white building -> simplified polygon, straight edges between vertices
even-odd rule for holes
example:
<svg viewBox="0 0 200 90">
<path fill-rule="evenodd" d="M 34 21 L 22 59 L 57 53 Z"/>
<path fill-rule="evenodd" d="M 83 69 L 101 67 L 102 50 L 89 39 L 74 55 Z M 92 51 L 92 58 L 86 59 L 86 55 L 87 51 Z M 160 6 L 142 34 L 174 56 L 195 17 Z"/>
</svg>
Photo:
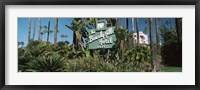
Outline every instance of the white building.
<svg viewBox="0 0 200 90">
<path fill-rule="evenodd" d="M 149 44 L 148 39 L 148 35 L 147 35 L 140 31 L 139 34 L 139 43 L 142 44 Z M 133 36 L 133 38 L 137 44 L 137 33 L 134 33 Z"/>
</svg>

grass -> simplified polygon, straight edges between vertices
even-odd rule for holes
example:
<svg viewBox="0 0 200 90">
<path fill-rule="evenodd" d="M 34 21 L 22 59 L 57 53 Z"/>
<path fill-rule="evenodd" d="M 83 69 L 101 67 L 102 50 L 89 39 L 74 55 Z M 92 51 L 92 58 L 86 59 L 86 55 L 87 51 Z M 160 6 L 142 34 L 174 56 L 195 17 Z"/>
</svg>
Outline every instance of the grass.
<svg viewBox="0 0 200 90">
<path fill-rule="evenodd" d="M 165 66 L 161 68 L 161 71 L 166 72 L 182 72 L 182 67 L 178 67 L 170 66 Z"/>
</svg>

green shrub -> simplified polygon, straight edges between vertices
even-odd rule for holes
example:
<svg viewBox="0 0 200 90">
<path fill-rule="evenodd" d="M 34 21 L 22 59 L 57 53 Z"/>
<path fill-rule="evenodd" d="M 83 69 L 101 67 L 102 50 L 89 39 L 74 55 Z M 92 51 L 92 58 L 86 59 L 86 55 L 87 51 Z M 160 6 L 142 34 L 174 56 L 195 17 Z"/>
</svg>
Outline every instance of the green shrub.
<svg viewBox="0 0 200 90">
<path fill-rule="evenodd" d="M 38 57 L 33 60 L 31 60 L 28 64 L 28 69 L 25 71 L 34 72 L 59 72 L 64 70 L 66 65 L 65 66 L 65 62 L 60 56 L 56 56 L 57 55 L 53 56 L 48 56 L 50 57 L 40 56 Z"/>
</svg>

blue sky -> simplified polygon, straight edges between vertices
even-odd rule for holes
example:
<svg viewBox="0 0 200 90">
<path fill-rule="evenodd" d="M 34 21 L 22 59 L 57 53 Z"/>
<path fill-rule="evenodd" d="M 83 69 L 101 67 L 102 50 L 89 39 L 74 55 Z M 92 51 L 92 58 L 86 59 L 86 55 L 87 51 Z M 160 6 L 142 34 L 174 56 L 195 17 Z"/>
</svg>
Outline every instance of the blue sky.
<svg viewBox="0 0 200 90">
<path fill-rule="evenodd" d="M 63 34 L 68 36 L 67 41 L 71 42 L 69 43 L 71 44 L 73 39 L 73 35 L 72 30 L 71 30 L 64 25 L 69 25 L 69 27 L 71 23 L 73 19 L 74 18 L 58 18 L 58 28 L 59 32 L 57 36 L 57 41 L 62 41 L 62 38 L 60 36 Z M 18 18 L 18 41 L 23 41 L 25 44 L 26 45 L 28 41 L 28 22 L 29 18 Z M 36 22 L 36 27 L 35 36 L 34 40 L 37 40 L 38 38 L 38 18 L 31 18 L 31 39 L 33 38 L 34 24 L 35 20 Z M 140 18 L 138 19 L 139 25 L 139 30 L 142 31 L 143 31 L 146 26 L 148 29 L 148 24 L 145 24 L 144 20 L 146 19 L 144 18 Z M 168 20 L 169 22 L 170 20 L 173 27 L 175 24 L 175 19 L 173 18 L 160 18 L 159 25 L 160 27 L 160 21 L 164 23 Z M 40 18 L 41 20 L 41 25 L 42 27 L 46 25 L 47 27 L 48 25 L 48 20 L 49 18 Z M 50 26 L 50 30 L 54 30 L 54 18 L 50 18 Z M 128 21 L 129 25 L 129 27 L 128 28 L 130 32 L 132 29 L 132 25 L 131 27 L 132 21 L 131 23 L 131 18 L 130 17 Z M 50 35 L 50 39 L 49 39 L 51 43 L 53 43 L 53 39 L 54 37 L 52 32 Z M 44 38 L 41 40 L 46 41 L 47 35 L 48 34 L 44 34 L 42 38 Z M 154 34 L 155 32 L 155 17 L 153 20 L 153 24 Z M 125 24 L 125 20 L 123 17 L 122 22 L 124 26 Z M 134 30 L 136 30 L 136 19 L 134 19 L 135 23 Z M 42 31 L 45 29 L 43 28 L 40 30 Z M 169 28 L 170 26 L 171 25 L 166 26 Z M 119 22 L 120 24 L 120 21 Z M 154 35 L 155 37 L 155 34 Z"/>
<path fill-rule="evenodd" d="M 70 25 L 70 24 L 73 19 L 74 18 L 58 18 L 58 28 L 59 32 L 57 36 L 58 36 L 57 39 L 57 41 L 62 41 L 62 38 L 60 37 L 62 34 L 67 35 L 68 35 L 68 36 L 67 40 L 71 42 L 72 40 L 72 31 L 66 27 L 64 26 L 66 25 Z M 28 39 L 28 23 L 29 19 L 27 18 L 18 18 L 18 41 L 23 41 L 25 44 L 26 46 Z M 34 25 L 34 21 L 36 21 L 36 25 L 35 38 L 33 39 L 37 40 L 38 38 L 38 18 L 31 18 L 31 40 L 33 37 Z M 41 25 L 42 27 L 46 25 L 47 27 L 48 25 L 48 19 L 50 18 L 41 18 Z M 50 21 L 50 30 L 54 30 L 54 18 L 51 18 Z M 48 34 L 44 34 L 42 38 L 43 41 L 46 41 L 47 35 Z M 50 36 L 50 42 L 53 42 L 53 33 L 51 33 Z M 40 30 L 42 31 L 45 29 L 43 28 Z"/>
</svg>

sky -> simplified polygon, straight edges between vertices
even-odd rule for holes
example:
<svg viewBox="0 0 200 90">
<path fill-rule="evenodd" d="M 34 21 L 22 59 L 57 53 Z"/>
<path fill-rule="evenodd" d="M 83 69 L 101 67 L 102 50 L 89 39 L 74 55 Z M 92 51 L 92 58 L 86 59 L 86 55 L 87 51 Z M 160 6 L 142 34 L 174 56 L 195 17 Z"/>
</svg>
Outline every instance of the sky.
<svg viewBox="0 0 200 90">
<path fill-rule="evenodd" d="M 73 39 L 73 35 L 72 30 L 71 30 L 64 25 L 68 25 L 71 26 L 71 21 L 72 23 L 73 18 L 58 18 L 58 31 L 59 29 L 57 40 L 58 42 L 63 40 L 62 39 L 60 36 L 63 34 L 68 36 L 67 38 L 67 42 L 68 40 L 71 45 Z M 25 45 L 27 44 L 28 40 L 28 24 L 29 18 L 18 18 L 18 41 L 23 41 Z M 38 38 L 38 18 L 31 18 L 31 39 L 33 39 L 34 23 L 36 21 L 35 35 L 34 40 L 37 40 Z M 146 26 L 147 28 L 149 27 L 148 24 L 145 24 L 145 19 L 147 18 L 138 18 L 139 27 L 139 31 L 143 31 L 145 28 Z M 175 26 L 175 19 L 173 18 L 159 18 L 159 20 L 160 20 L 158 25 L 160 26 L 162 21 L 162 23 L 165 23 L 167 21 L 171 21 L 171 25 L 174 26 Z M 42 27 L 46 25 L 47 27 L 48 25 L 48 20 L 49 18 L 40 18 L 41 20 L 41 25 Z M 50 18 L 50 26 L 50 30 L 54 30 L 54 18 Z M 128 20 L 129 28 L 128 26 L 129 31 L 132 31 L 132 23 L 131 18 L 128 18 Z M 52 44 L 53 42 L 54 36 L 54 33 L 51 33 L 49 39 Z M 42 38 L 43 41 L 46 41 L 47 39 L 47 34 L 44 34 Z M 155 18 L 153 18 L 153 28 L 154 33 L 155 33 Z M 134 19 L 134 29 L 136 32 L 136 19 Z M 125 24 L 125 20 L 126 19 L 122 18 L 122 22 L 124 26 L 126 26 Z M 167 25 L 167 28 L 170 28 L 170 25 Z M 45 29 L 43 28 L 40 30 L 42 31 Z M 154 34 L 154 35 L 154 39 L 156 35 Z M 117 23 L 120 24 L 120 21 Z"/>
</svg>

